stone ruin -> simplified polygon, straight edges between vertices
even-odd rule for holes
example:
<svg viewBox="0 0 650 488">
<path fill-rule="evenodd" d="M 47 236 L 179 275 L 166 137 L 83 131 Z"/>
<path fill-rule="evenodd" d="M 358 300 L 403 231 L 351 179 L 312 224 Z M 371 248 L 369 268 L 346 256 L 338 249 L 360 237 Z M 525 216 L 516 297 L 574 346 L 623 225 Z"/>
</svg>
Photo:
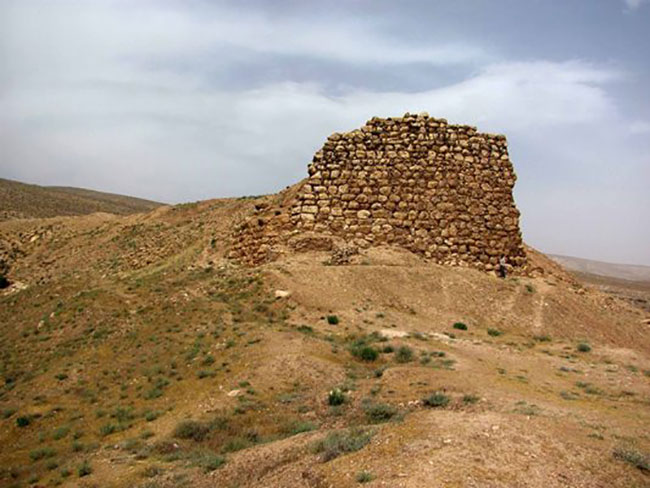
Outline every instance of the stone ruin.
<svg viewBox="0 0 650 488">
<path fill-rule="evenodd" d="M 519 214 L 512 193 L 516 178 L 509 156 L 505 136 L 480 133 L 474 127 L 448 124 L 446 120 L 408 113 L 400 118 L 372 118 L 362 128 L 346 133 L 333 133 L 314 156 L 307 179 L 280 194 L 275 202 L 256 205 L 256 213 L 237 225 L 232 237 L 230 257 L 248 265 L 257 265 L 275 259 L 286 250 L 331 250 L 345 246 L 365 248 L 382 244 L 402 247 L 440 264 L 469 266 L 488 271 L 495 269 L 502 255 L 515 270 L 525 267 L 526 257 L 519 226 Z"/>
</svg>

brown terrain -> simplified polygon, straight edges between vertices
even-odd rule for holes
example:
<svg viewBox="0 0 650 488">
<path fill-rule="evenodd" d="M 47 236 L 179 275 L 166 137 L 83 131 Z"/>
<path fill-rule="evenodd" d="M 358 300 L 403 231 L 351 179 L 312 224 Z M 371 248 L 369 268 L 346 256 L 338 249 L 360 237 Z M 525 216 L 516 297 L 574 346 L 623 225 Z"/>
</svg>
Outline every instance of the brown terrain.
<svg viewBox="0 0 650 488">
<path fill-rule="evenodd" d="M 0 178 L 0 221 L 23 218 L 45 218 L 49 217 L 82 215 L 101 212 L 124 215 L 153 210 L 163 204 L 157 202 L 131 197 L 78 188 L 66 187 L 44 187 Z"/>
<path fill-rule="evenodd" d="M 552 259 L 568 269 L 582 282 L 588 284 L 602 292 L 628 301 L 650 313 L 650 267 L 644 266 L 614 264 L 570 257 L 551 255 Z"/>
<path fill-rule="evenodd" d="M 102 213 L 82 216 L 10 220 L 0 223 L 0 253 L 11 285 L 0 292 L 0 371 L 4 380 L 0 395 L 0 486 L 175 487 L 507 487 L 650 487 L 650 312 L 638 303 L 581 280 L 538 252 L 524 245 L 521 263 L 505 280 L 472 263 L 440 264 L 436 253 L 389 242 L 352 243 L 336 234 L 297 231 L 285 239 L 257 233 L 255 246 L 267 258 L 258 266 L 241 265 L 232 255 L 241 255 L 242 223 L 290 213 L 305 181 L 280 194 L 258 198 L 224 199 L 161 207 L 147 213 L 119 216 Z"/>
</svg>

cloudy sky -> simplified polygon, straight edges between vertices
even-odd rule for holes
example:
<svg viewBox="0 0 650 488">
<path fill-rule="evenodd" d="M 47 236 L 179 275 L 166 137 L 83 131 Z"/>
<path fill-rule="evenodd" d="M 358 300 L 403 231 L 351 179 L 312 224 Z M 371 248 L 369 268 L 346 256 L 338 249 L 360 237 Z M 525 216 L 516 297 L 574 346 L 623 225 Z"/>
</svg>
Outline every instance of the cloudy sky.
<svg viewBox="0 0 650 488">
<path fill-rule="evenodd" d="M 372 117 L 424 111 L 452 122 L 476 125 L 482 131 L 506 133 L 518 178 L 515 197 L 520 208 L 525 241 L 545 251 L 618 262 L 650 265 L 650 0 L 351 0 L 343 1 L 277 0 L 270 1 L 136 0 L 0 0 L 0 177 L 41 184 L 78 186 L 172 202 L 274 192 L 306 176 L 306 166 L 329 133 L 354 129 Z"/>
</svg>

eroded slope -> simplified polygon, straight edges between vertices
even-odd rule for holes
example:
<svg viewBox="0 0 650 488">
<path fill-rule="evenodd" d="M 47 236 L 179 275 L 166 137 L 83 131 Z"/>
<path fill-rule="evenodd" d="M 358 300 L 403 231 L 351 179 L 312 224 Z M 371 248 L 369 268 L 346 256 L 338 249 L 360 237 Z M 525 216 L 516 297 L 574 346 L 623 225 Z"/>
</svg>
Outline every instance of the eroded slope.
<svg viewBox="0 0 650 488">
<path fill-rule="evenodd" d="M 120 218 L 102 215 L 2 223 L 0 231 L 5 246 L 15 248 L 10 277 L 16 283 L 0 297 L 2 363 L 0 485 L 136 486 L 353 486 L 368 478 L 367 486 L 647 486 L 641 457 L 650 450 L 646 426 L 650 423 L 650 335 L 643 310 L 584 287 L 532 250 L 527 251 L 538 277 L 501 279 L 475 270 L 434 265 L 406 251 L 386 247 L 364 250 L 338 261 L 338 251 L 288 251 L 274 262 L 258 268 L 238 267 L 225 258 L 232 224 L 260 204 L 275 205 L 278 196 L 255 200 L 222 200 L 160 209 L 146 215 Z"/>
</svg>

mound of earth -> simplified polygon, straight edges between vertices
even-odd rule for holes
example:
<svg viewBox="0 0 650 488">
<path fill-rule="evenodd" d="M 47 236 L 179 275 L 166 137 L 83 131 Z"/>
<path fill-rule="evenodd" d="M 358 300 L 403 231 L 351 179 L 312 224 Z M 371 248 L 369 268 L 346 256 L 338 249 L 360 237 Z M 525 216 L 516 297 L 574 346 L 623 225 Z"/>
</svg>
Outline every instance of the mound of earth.
<svg viewBox="0 0 650 488">
<path fill-rule="evenodd" d="M 0 221 L 16 219 L 39 218 L 82 215 L 100 212 L 124 215 L 149 211 L 163 205 L 160 203 L 137 198 L 72 187 L 46 187 L 18 182 L 0 178 Z"/>
<path fill-rule="evenodd" d="M 477 269 L 436 264 L 422 254 L 388 244 L 355 249 L 306 241 L 258 267 L 240 266 L 228 258 L 234 226 L 255 214 L 255 209 L 281 204 L 282 195 L 251 199 L 231 199 L 160 208 L 146 214 L 123 216 L 104 214 L 0 222 L 0 241 L 13 285 L 0 292 L 0 366 L 4 381 L 0 391 L 0 486 L 318 487 L 343 486 L 439 487 L 616 487 L 647 486 L 650 413 L 650 324 L 646 310 L 581 283 L 543 255 L 525 247 L 530 274 L 501 279 Z"/>
</svg>

